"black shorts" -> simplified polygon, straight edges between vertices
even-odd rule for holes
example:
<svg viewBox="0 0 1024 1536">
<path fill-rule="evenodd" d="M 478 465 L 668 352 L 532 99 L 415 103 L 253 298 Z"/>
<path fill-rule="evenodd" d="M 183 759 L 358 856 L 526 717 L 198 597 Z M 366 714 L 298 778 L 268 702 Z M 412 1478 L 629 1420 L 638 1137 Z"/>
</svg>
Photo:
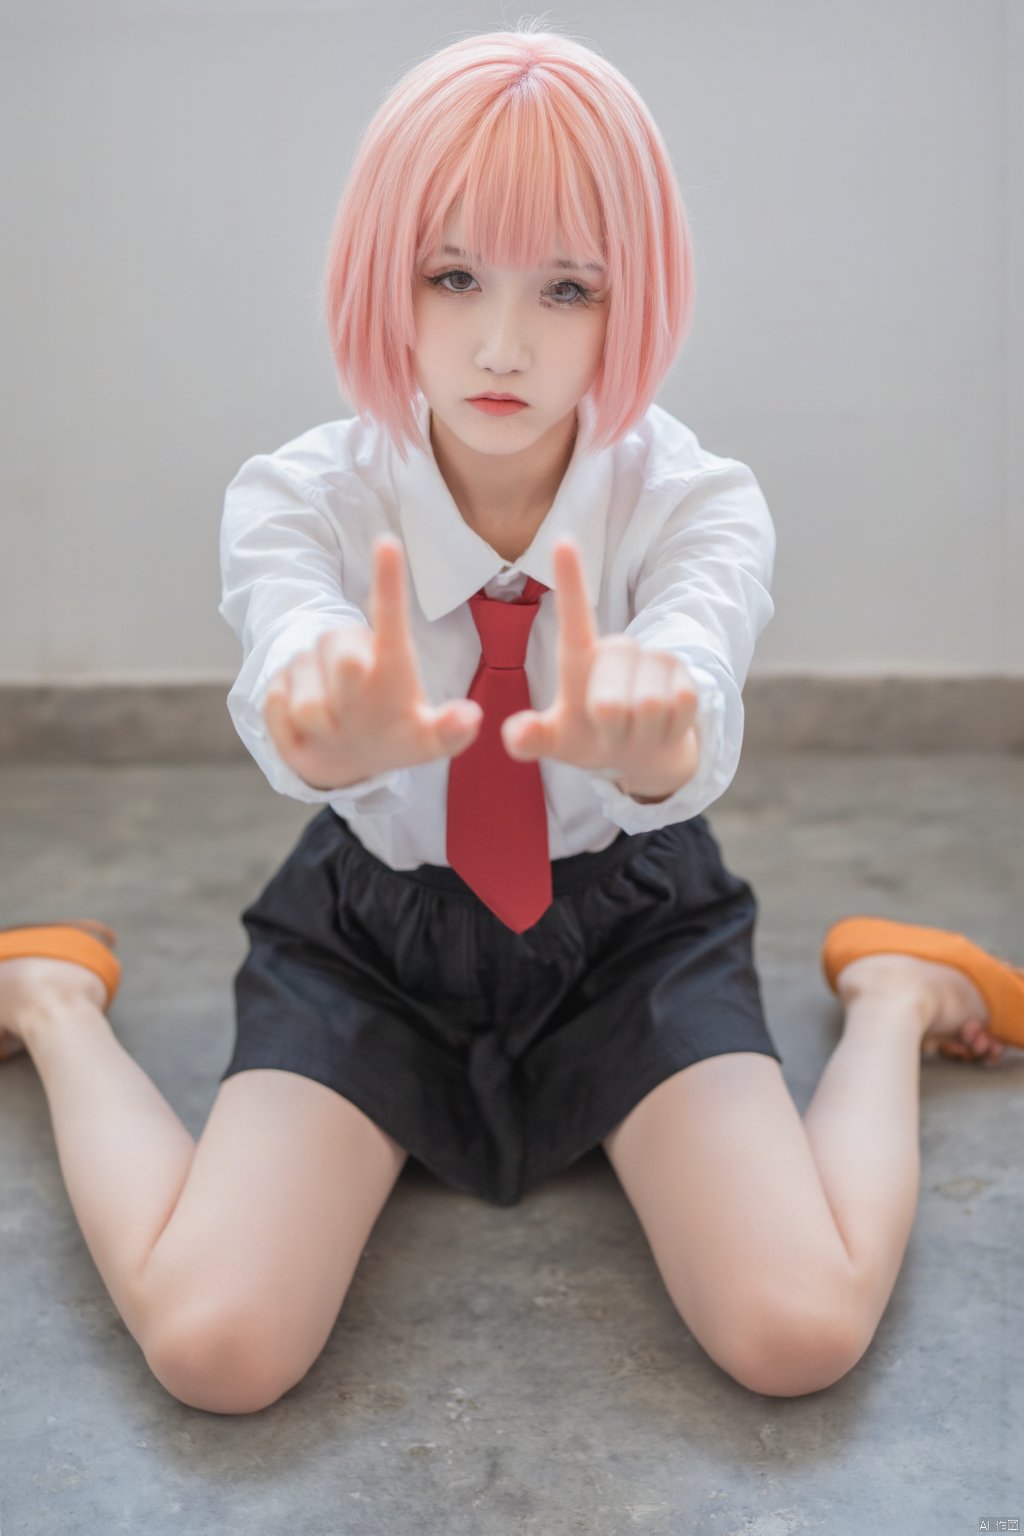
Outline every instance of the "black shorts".
<svg viewBox="0 0 1024 1536">
<path fill-rule="evenodd" d="M 622 833 L 606 849 L 552 861 L 554 902 L 535 925 L 519 935 L 505 926 L 447 865 L 396 871 L 370 853 L 333 809 L 326 807 L 306 826 L 296 846 L 242 919 L 251 947 L 234 980 L 237 1024 L 233 1055 L 221 1079 L 247 1069 L 274 1068 L 308 1076 L 342 1094 L 448 1186 L 505 1207 L 591 1150 L 662 1080 L 706 1057 L 743 1050 L 782 1059 L 768 1031 L 751 947 L 758 906 L 750 885 L 727 870 L 703 816 L 632 836 Z"/>
</svg>

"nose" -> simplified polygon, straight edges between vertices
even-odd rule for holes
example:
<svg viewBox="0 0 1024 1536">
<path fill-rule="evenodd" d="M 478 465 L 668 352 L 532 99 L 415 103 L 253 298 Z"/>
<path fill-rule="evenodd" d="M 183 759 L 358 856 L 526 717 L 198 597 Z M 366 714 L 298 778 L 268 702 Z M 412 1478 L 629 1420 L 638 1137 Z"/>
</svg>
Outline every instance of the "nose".
<svg viewBox="0 0 1024 1536">
<path fill-rule="evenodd" d="M 476 350 L 475 362 L 482 369 L 487 369 L 499 374 L 526 370 L 529 364 L 531 345 L 528 322 L 525 317 L 522 307 L 512 302 L 494 304 L 485 310 L 481 305 L 481 330 Z"/>
</svg>

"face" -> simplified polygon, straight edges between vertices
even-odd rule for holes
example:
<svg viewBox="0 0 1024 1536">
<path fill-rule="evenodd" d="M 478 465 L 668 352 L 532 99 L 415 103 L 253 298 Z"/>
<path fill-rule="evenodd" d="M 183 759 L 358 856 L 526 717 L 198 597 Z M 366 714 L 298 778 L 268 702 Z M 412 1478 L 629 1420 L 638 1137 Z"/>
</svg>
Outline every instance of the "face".
<svg viewBox="0 0 1024 1536">
<path fill-rule="evenodd" d="M 417 341 L 413 374 L 433 413 L 464 446 L 481 454 L 501 456 L 530 449 L 546 436 L 575 430 L 575 407 L 590 388 L 601 363 L 607 322 L 605 272 L 551 265 L 532 272 L 486 267 L 470 255 L 445 254 L 443 247 L 464 248 L 457 215 L 446 223 L 438 249 L 428 255 L 415 278 L 414 300 Z M 469 403 L 470 397 L 489 392 L 513 394 L 526 402 L 525 408 L 506 415 L 489 415 Z M 579 253 L 557 250 L 549 253 L 553 263 Z"/>
</svg>

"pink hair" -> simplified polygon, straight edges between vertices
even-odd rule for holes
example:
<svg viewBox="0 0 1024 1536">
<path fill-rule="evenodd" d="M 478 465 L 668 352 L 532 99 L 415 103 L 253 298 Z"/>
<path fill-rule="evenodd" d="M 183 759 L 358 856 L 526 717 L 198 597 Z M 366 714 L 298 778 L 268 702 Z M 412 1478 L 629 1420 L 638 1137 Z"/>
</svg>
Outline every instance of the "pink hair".
<svg viewBox="0 0 1024 1536">
<path fill-rule="evenodd" d="M 560 239 L 576 259 L 605 261 L 608 318 L 603 359 L 592 386 L 594 449 L 615 443 L 643 417 L 691 325 L 694 293 L 693 251 L 683 203 L 663 139 L 640 95 L 610 63 L 574 39 L 527 28 L 476 35 L 447 46 L 412 68 L 394 87 L 367 127 L 339 204 L 329 245 L 322 295 L 339 385 L 364 420 L 374 416 L 387 430 L 404 462 L 406 440 L 426 449 L 415 414 L 413 276 L 437 245 L 450 212 L 461 204 L 463 244 L 489 264 L 526 270 L 542 266 Z"/>
</svg>

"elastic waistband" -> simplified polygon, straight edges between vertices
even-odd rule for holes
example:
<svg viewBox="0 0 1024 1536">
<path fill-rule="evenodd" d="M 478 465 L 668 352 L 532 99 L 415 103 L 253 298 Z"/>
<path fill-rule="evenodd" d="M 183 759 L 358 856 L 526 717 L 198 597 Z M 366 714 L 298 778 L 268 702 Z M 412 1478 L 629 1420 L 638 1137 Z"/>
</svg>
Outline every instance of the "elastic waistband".
<svg viewBox="0 0 1024 1536">
<path fill-rule="evenodd" d="M 593 852 L 585 852 L 552 860 L 552 892 L 557 896 L 595 880 L 639 850 L 657 831 L 628 834 L 621 829 L 616 837 L 606 848 Z M 363 845 L 345 820 L 333 812 L 351 848 L 387 874 L 405 880 L 411 880 L 434 889 L 461 894 L 477 899 L 474 892 L 451 866 L 422 864 L 411 870 L 396 870 L 378 858 Z"/>
</svg>

